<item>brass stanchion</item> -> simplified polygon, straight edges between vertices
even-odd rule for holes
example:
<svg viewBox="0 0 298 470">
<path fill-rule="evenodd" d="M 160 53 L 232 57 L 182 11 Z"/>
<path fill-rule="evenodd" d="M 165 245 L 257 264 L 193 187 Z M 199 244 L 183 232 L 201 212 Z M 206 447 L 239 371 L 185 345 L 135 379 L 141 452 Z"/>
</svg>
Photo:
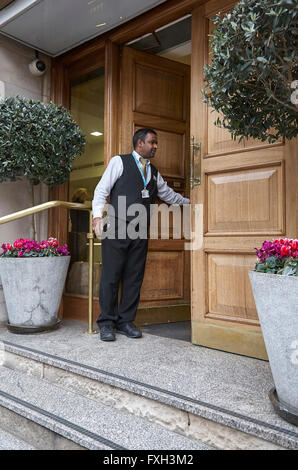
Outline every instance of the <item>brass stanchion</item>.
<svg viewBox="0 0 298 470">
<path fill-rule="evenodd" d="M 89 286 L 88 309 L 88 330 L 85 332 L 89 334 L 95 334 L 99 332 L 93 329 L 93 275 L 94 253 L 94 236 L 92 224 L 93 220 L 92 211 L 89 211 L 89 232 L 87 235 L 89 242 Z"/>
</svg>

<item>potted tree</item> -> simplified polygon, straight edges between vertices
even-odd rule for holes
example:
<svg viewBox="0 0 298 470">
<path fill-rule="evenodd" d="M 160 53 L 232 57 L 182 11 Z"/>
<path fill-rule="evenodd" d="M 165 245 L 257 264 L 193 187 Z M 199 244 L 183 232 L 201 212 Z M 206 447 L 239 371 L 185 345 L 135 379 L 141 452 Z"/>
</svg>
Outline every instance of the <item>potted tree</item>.
<svg viewBox="0 0 298 470">
<path fill-rule="evenodd" d="M 0 182 L 9 180 L 14 181 L 25 178 L 31 190 L 32 198 L 32 205 L 34 205 L 34 186 L 43 183 L 51 187 L 63 183 L 68 179 L 74 158 L 82 152 L 85 144 L 85 137 L 66 109 L 53 103 L 46 104 L 42 102 L 18 97 L 8 98 L 0 102 Z M 32 240 L 17 240 L 12 244 L 4 244 L 0 260 L 0 272 L 7 309 L 9 326 L 14 332 L 30 333 L 57 326 L 57 315 L 70 258 L 66 246 L 59 247 L 57 240 L 51 238 L 40 243 L 36 242 L 36 226 L 34 216 L 32 222 Z M 47 295 L 54 307 L 47 306 Z"/>
<path fill-rule="evenodd" d="M 230 13 L 222 17 L 219 13 L 214 19 L 216 28 L 211 38 L 211 44 L 213 59 L 211 64 L 205 67 L 207 89 L 203 91 L 204 101 L 221 114 L 214 123 L 228 129 L 234 139 L 248 137 L 273 142 L 282 137 L 290 139 L 298 135 L 298 115 L 297 111 L 298 99 L 298 42 L 297 27 L 298 21 L 297 2 L 293 0 L 265 0 L 258 2 L 251 0 L 241 0 Z"/>
<path fill-rule="evenodd" d="M 219 14 L 214 19 L 216 27 L 211 39 L 213 60 L 205 69 L 207 86 L 203 93 L 203 100 L 220 114 L 214 124 L 228 129 L 234 139 L 253 138 L 273 142 L 280 138 L 291 139 L 298 135 L 298 53 L 298 39 L 297 30 L 298 20 L 297 3 L 293 0 L 265 0 L 258 2 L 251 0 L 241 0 L 232 11 L 223 17 Z M 276 388 L 270 391 L 270 397 L 278 413 L 293 424 L 298 424 L 298 240 L 280 239 L 272 242 L 266 240 L 261 249 L 257 250 L 258 258 L 255 271 L 249 273 L 264 338 Z"/>
</svg>

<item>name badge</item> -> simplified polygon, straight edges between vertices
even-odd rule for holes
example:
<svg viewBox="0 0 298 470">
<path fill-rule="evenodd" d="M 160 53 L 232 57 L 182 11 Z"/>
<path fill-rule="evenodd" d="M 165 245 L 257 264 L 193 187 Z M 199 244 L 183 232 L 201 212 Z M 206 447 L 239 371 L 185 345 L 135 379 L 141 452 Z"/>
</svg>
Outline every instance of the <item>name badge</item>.
<svg viewBox="0 0 298 470">
<path fill-rule="evenodd" d="M 142 198 L 148 198 L 150 197 L 149 192 L 145 187 L 142 191 Z"/>
</svg>

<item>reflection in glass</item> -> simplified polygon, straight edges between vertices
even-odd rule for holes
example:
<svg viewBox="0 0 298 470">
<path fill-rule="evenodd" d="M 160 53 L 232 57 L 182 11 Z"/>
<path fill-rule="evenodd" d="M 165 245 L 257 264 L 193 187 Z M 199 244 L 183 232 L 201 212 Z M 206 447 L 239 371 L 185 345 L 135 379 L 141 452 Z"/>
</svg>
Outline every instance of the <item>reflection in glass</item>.
<svg viewBox="0 0 298 470">
<path fill-rule="evenodd" d="M 71 104 L 70 109 L 74 118 L 86 136 L 86 143 L 85 152 L 75 159 L 69 181 L 69 201 L 82 203 L 91 208 L 91 203 L 95 187 L 103 173 L 104 167 L 104 68 L 101 68 L 71 83 Z M 88 240 L 86 235 L 89 231 L 89 212 L 69 210 L 69 244 L 71 255 L 71 265 L 66 288 L 68 293 L 80 295 L 88 295 Z M 97 292 L 99 282 L 101 261 L 101 247 L 99 241 L 95 239 L 94 268 L 94 292 Z"/>
</svg>

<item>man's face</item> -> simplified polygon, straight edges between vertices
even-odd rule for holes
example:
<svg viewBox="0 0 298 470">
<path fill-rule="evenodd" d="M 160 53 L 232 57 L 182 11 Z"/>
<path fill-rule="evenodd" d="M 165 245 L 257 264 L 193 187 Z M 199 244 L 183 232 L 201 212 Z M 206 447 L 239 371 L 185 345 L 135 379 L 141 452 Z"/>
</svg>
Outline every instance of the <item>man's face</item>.
<svg viewBox="0 0 298 470">
<path fill-rule="evenodd" d="M 149 159 L 154 158 L 157 149 L 158 143 L 157 137 L 155 134 L 149 133 L 148 133 L 145 138 L 145 142 L 144 142 L 140 139 L 139 138 L 137 149 L 136 149 L 139 154 L 144 158 Z"/>
</svg>

